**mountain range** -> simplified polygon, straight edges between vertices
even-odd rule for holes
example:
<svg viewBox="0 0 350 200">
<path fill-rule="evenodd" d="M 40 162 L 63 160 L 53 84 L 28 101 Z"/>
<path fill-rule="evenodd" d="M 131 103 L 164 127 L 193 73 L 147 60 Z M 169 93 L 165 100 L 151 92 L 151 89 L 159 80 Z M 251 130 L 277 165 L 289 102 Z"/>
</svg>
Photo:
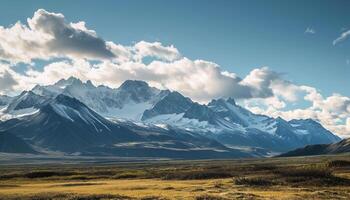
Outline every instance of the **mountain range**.
<svg viewBox="0 0 350 200">
<path fill-rule="evenodd" d="M 281 118 L 273 118 L 263 115 L 257 115 L 238 105 L 233 98 L 223 99 L 215 99 L 207 104 L 200 104 L 183 95 L 176 91 L 162 90 L 149 86 L 146 82 L 134 80 L 127 80 L 117 88 L 110 88 L 106 86 L 94 86 L 91 81 L 83 82 L 76 78 L 72 77 L 68 79 L 63 79 L 52 85 L 43 86 L 37 85 L 32 90 L 23 92 L 19 95 L 14 97 L 0 96 L 0 134 L 7 134 L 1 142 L 0 147 L 7 143 L 23 144 L 20 153 L 26 149 L 28 153 L 39 153 L 47 154 L 60 152 L 65 154 L 80 155 L 108 155 L 128 157 L 158 157 L 181 158 L 214 158 L 255 157 L 266 156 L 288 151 L 308 145 L 315 144 L 327 144 L 340 141 L 340 138 L 324 128 L 321 124 L 311 119 L 285 121 Z"/>
<path fill-rule="evenodd" d="M 348 138 L 335 143 L 329 144 L 308 145 L 304 147 L 296 149 L 286 153 L 279 155 L 281 157 L 302 156 L 306 156 L 321 155 L 333 154 L 346 153 L 350 153 L 350 139 Z"/>
</svg>

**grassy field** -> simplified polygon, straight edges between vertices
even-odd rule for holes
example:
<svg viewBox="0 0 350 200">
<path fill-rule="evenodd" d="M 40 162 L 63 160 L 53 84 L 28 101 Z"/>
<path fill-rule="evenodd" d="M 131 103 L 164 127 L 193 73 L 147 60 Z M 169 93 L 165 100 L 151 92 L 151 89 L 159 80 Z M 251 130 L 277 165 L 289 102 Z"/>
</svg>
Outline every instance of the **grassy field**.
<svg viewBox="0 0 350 200">
<path fill-rule="evenodd" d="M 91 199 L 142 199 L 146 200 L 157 199 L 192 199 L 196 200 L 249 199 L 350 199 L 350 155 L 337 156 L 310 157 L 296 158 L 275 158 L 243 160 L 216 160 L 194 161 L 172 161 L 133 163 L 89 164 L 54 164 L 42 165 L 0 166 L 0 199 L 74 199 L 78 200 Z"/>
</svg>

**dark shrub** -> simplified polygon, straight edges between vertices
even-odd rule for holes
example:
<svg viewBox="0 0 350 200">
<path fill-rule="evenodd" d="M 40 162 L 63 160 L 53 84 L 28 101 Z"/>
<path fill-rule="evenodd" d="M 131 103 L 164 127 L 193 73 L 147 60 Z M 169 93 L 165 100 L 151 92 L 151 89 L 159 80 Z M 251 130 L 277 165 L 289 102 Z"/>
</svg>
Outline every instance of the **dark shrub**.
<svg viewBox="0 0 350 200">
<path fill-rule="evenodd" d="M 247 177 L 238 177 L 234 179 L 234 183 L 237 185 L 241 185 L 254 186 L 270 186 L 275 184 L 270 180 L 269 180 L 259 177 L 245 178 Z"/>
<path fill-rule="evenodd" d="M 197 200 L 226 200 L 228 199 L 219 196 L 215 196 L 206 194 L 198 196 L 194 199 Z"/>
<path fill-rule="evenodd" d="M 55 176 L 67 176 L 74 175 L 74 173 L 70 172 L 64 172 L 48 171 L 33 171 L 35 172 L 31 172 L 24 174 L 24 177 L 29 178 L 43 178 Z"/>
<path fill-rule="evenodd" d="M 344 160 L 332 160 L 333 161 L 330 161 L 326 164 L 330 167 L 350 167 L 350 161 Z"/>
<path fill-rule="evenodd" d="M 295 167 L 291 167 L 282 169 L 274 170 L 274 172 L 283 176 L 288 177 L 298 177 L 317 178 L 323 178 L 332 177 L 332 170 L 328 167 L 324 165 L 308 165 L 310 166 Z"/>
<path fill-rule="evenodd" d="M 183 171 L 185 172 L 170 173 L 164 174 L 162 177 L 162 179 L 169 180 L 177 180 L 175 179 L 182 180 L 191 180 L 210 179 L 228 178 L 232 177 L 232 174 L 228 172 L 216 171 Z"/>
</svg>

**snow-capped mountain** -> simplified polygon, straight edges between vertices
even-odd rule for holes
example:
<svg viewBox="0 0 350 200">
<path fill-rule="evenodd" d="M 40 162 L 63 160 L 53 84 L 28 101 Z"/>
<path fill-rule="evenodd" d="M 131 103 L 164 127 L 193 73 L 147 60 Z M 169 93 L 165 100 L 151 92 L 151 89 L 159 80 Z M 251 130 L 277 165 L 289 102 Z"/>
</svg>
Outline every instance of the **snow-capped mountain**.
<svg viewBox="0 0 350 200">
<path fill-rule="evenodd" d="M 0 108 L 3 106 L 7 105 L 12 99 L 13 98 L 6 95 L 0 95 Z"/>
<path fill-rule="evenodd" d="M 25 109 L 32 108 L 37 108 L 41 106 L 48 98 L 44 96 L 41 96 L 36 94 L 31 91 L 24 91 L 18 96 L 13 98 L 13 100 L 9 102 L 8 106 L 6 108 L 6 112 L 10 113 L 13 112 Z"/>
<path fill-rule="evenodd" d="M 114 89 L 104 86 L 95 87 L 90 80 L 84 83 L 80 80 L 72 77 L 66 80 L 63 79 L 52 85 L 46 86 L 37 86 L 33 88 L 32 92 L 39 95 L 53 97 L 62 94 L 73 97 L 83 102 L 89 107 L 105 117 L 113 117 L 118 116 L 118 118 L 124 118 L 138 120 L 141 118 L 143 111 L 149 108 L 157 101 L 168 92 L 156 89 L 148 86 L 148 84 L 142 81 L 135 81 L 131 80 L 125 81 L 118 89 Z"/>
<path fill-rule="evenodd" d="M 36 148 L 37 152 L 48 152 L 57 151 L 71 154 L 94 155 L 102 155 L 155 157 L 204 158 L 210 158 L 211 156 L 226 157 L 231 157 L 233 156 L 246 157 L 251 154 L 228 148 L 215 140 L 181 130 L 175 129 L 168 127 L 149 126 L 141 123 L 138 124 L 127 121 L 110 121 L 100 115 L 75 98 L 60 94 L 46 101 L 36 108 L 39 110 L 34 114 L 10 119 L 0 124 L 0 131 L 4 131 L 9 132 L 21 140 L 28 142 L 28 144 Z"/>
<path fill-rule="evenodd" d="M 19 95 L 15 97 L 14 97 L 9 101 L 7 105 L 3 106 L 3 107 L 0 111 L 0 120 L 6 120 L 20 117 L 33 114 L 39 110 L 37 109 L 49 99 L 48 97 L 42 96 L 36 94 L 30 91 L 24 91 Z"/>
<path fill-rule="evenodd" d="M 52 85 L 35 87 L 30 91 L 25 92 L 10 100 L 7 105 L 1 111 L 0 115 L 2 120 L 12 119 L 1 124 L 0 128 L 15 130 L 17 136 L 33 138 L 33 144 L 53 150 L 76 151 L 83 149 L 95 148 L 105 145 L 109 146 L 120 142 L 123 137 L 127 138 L 127 142 L 136 142 L 136 147 L 163 146 L 168 151 L 173 142 L 165 143 L 159 138 L 168 138 L 165 142 L 175 141 L 177 148 L 180 143 L 186 149 L 209 148 L 208 144 L 213 144 L 217 148 L 226 151 L 231 148 L 246 148 L 250 149 L 261 148 L 268 152 L 284 152 L 310 144 L 338 142 L 340 138 L 325 129 L 318 123 L 310 119 L 286 121 L 281 118 L 272 118 L 267 116 L 255 114 L 237 104 L 232 98 L 213 100 L 206 105 L 197 103 L 175 91 L 161 90 L 149 86 L 146 82 L 131 80 L 125 81 L 120 87 L 115 89 L 104 86 L 94 86 L 90 81 L 84 82 L 72 77 L 66 80 L 63 79 Z M 68 145 L 69 138 L 75 138 L 75 144 Z M 70 146 L 53 148 L 56 144 L 56 140 L 58 145 L 64 144 Z M 48 126 L 38 128 L 40 124 L 44 124 Z M 151 138 L 148 133 L 155 133 Z M 196 144 L 195 140 L 202 141 Z"/>
<path fill-rule="evenodd" d="M 13 119 L 4 122 L 2 127 L 8 131 L 25 140 L 30 140 L 35 145 L 53 150 L 60 150 L 69 152 L 82 150 L 91 144 L 108 144 L 114 138 L 111 132 L 112 127 L 109 127 L 109 122 L 94 112 L 76 99 L 62 95 L 58 95 L 58 96 L 46 103 L 41 105 L 36 113 L 32 115 L 28 115 Z"/>
<path fill-rule="evenodd" d="M 296 120 L 288 122 L 280 118 L 273 118 L 262 115 L 257 115 L 237 105 L 233 99 L 220 99 L 211 101 L 208 105 L 202 105 L 194 102 L 178 93 L 173 99 L 164 102 L 165 98 L 161 101 L 154 105 L 152 109 L 145 111 L 142 119 L 147 122 L 160 124 L 162 123 L 171 125 L 180 128 L 199 133 L 208 137 L 215 139 L 224 144 L 230 146 L 244 146 L 259 147 L 275 151 L 284 151 L 304 146 L 308 144 L 329 143 L 339 141 L 339 138 L 324 128 L 318 123 L 312 120 Z M 309 124 L 303 122 L 309 121 Z M 303 131 L 305 129 L 308 131 Z"/>
</svg>

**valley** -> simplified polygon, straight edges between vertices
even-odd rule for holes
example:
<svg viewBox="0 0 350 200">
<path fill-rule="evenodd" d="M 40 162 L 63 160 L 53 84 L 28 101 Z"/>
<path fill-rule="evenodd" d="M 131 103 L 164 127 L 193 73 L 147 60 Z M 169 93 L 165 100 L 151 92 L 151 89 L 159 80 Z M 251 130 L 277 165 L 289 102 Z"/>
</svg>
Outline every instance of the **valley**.
<svg viewBox="0 0 350 200">
<path fill-rule="evenodd" d="M 68 163 L 61 160 L 49 163 L 13 164 L 4 164 L 0 166 L 0 199 L 23 199 L 27 200 L 40 199 L 87 199 L 145 199 L 182 199 L 205 200 L 251 199 L 350 199 L 350 158 L 348 154 L 341 155 L 302 157 L 225 160 L 218 160 L 158 161 L 129 161 L 108 160 L 92 162 L 80 160 Z"/>
</svg>

